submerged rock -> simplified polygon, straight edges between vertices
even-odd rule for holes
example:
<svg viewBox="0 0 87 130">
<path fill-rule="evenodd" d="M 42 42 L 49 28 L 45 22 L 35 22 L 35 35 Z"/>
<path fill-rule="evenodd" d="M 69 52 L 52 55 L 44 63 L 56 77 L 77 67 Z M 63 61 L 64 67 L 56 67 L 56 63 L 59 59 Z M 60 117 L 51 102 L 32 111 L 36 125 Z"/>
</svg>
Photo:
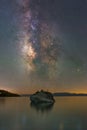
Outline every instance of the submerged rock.
<svg viewBox="0 0 87 130">
<path fill-rule="evenodd" d="M 36 93 L 31 95 L 30 98 L 31 102 L 36 103 L 34 104 L 43 103 L 54 103 L 55 101 L 53 97 L 52 93 L 41 90 L 41 91 L 36 92 Z"/>
</svg>

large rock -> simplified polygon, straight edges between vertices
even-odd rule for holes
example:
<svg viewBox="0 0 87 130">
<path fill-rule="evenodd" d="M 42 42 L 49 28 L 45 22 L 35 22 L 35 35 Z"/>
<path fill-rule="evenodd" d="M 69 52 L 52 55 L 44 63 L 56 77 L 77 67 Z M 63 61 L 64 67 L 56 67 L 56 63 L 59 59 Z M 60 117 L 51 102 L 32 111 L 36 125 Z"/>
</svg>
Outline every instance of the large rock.
<svg viewBox="0 0 87 130">
<path fill-rule="evenodd" d="M 30 98 L 31 102 L 38 104 L 39 103 L 54 103 L 55 101 L 52 94 L 49 92 L 47 92 L 42 90 L 37 92 L 36 93 L 31 95 Z"/>
</svg>

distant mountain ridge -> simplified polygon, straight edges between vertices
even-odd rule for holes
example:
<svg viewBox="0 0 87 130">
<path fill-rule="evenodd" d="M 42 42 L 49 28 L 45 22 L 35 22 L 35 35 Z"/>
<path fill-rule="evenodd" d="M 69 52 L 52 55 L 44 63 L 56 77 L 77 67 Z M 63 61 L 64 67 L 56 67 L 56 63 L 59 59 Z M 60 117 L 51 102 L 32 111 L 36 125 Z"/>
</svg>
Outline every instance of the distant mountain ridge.
<svg viewBox="0 0 87 130">
<path fill-rule="evenodd" d="M 79 94 L 75 93 L 63 92 L 55 92 L 57 93 L 52 93 L 53 96 L 87 96 L 87 93 L 77 93 Z M 23 94 L 20 96 L 27 96 L 25 97 L 30 96 L 33 94 Z"/>
<path fill-rule="evenodd" d="M 60 93 L 53 93 L 53 96 L 87 96 L 86 92 L 85 94 L 83 93 L 78 93 L 80 94 L 74 93 L 62 92 L 58 92 Z"/>
<path fill-rule="evenodd" d="M 7 90 L 0 90 L 0 97 L 15 97 L 20 96 L 20 95 L 6 91 Z"/>
</svg>

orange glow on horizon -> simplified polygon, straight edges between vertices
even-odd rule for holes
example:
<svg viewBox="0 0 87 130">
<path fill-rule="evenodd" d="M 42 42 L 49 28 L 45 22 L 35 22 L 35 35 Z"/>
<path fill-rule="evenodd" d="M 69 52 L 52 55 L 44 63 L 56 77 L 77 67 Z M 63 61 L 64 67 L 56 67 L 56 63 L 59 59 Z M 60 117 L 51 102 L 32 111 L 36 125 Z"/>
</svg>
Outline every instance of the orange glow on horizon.
<svg viewBox="0 0 87 130">
<path fill-rule="evenodd" d="M 16 91 L 12 90 L 14 91 L 10 90 L 13 92 L 15 92 L 21 94 L 32 94 L 39 90 L 44 89 L 42 90 L 48 91 L 54 93 L 59 92 L 57 93 L 61 92 L 64 92 L 75 93 L 79 94 L 77 93 L 87 93 L 87 90 L 81 89 L 75 89 L 69 90 L 71 89 L 64 90 L 60 90 L 56 88 L 39 88 L 37 89 L 34 88 L 30 89 L 26 89 L 14 90 Z"/>
<path fill-rule="evenodd" d="M 0 87 L 0 91 L 1 89 L 4 90 L 14 93 L 21 94 L 31 94 L 37 91 L 42 89 L 46 91 L 48 91 L 54 93 L 59 92 L 57 93 L 62 92 L 76 93 L 78 94 L 79 93 L 87 93 L 87 90 L 85 86 L 83 87 L 79 86 L 81 87 L 77 88 L 79 87 L 75 88 L 77 87 L 69 88 L 65 89 L 67 88 L 61 88 L 53 87 L 55 88 L 51 87 L 42 87 L 44 88 L 40 87 L 30 87 L 32 88 L 28 87 Z"/>
</svg>

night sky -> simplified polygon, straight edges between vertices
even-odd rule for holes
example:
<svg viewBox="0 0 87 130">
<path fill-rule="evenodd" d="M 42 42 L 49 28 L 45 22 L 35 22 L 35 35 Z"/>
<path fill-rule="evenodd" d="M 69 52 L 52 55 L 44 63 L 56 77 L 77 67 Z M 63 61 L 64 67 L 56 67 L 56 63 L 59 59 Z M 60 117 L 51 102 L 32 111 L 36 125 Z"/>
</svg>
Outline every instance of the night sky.
<svg viewBox="0 0 87 130">
<path fill-rule="evenodd" d="M 4 89 L 20 93 L 31 93 L 37 90 L 42 89 L 48 90 L 54 92 L 61 92 L 59 91 L 68 92 L 87 92 L 87 0 L 0 0 L 0 89 Z"/>
</svg>

